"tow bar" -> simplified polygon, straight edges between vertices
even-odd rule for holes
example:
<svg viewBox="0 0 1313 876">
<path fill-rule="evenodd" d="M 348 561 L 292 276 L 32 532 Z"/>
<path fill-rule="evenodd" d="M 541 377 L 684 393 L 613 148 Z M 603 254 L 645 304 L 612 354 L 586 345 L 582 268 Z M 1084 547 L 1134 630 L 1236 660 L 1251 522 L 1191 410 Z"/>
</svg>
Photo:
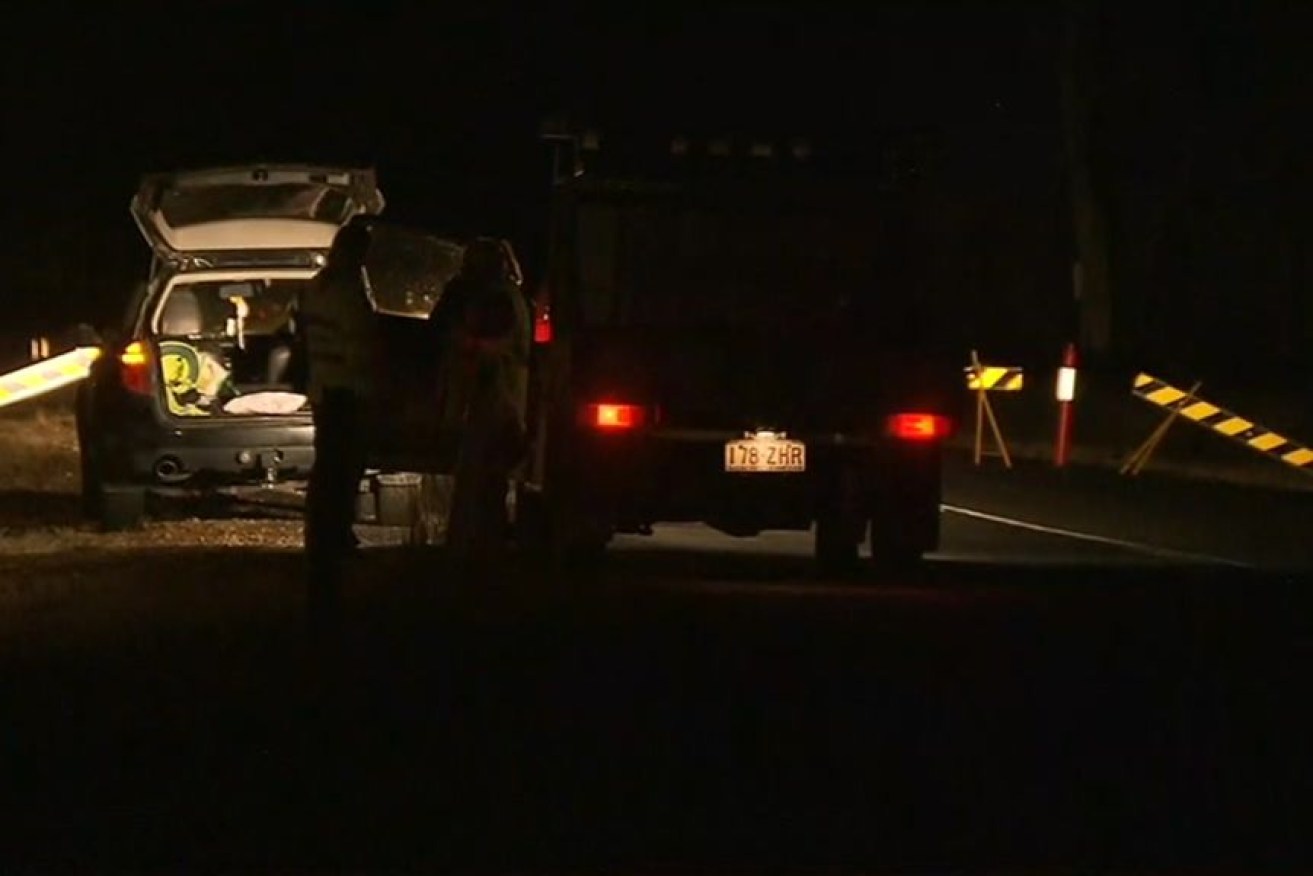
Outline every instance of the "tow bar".
<svg viewBox="0 0 1313 876">
<path fill-rule="evenodd" d="M 281 450 L 275 449 L 261 452 L 258 457 L 258 464 L 264 473 L 262 487 L 268 489 L 276 486 L 279 480 L 280 469 L 285 457 Z"/>
</svg>

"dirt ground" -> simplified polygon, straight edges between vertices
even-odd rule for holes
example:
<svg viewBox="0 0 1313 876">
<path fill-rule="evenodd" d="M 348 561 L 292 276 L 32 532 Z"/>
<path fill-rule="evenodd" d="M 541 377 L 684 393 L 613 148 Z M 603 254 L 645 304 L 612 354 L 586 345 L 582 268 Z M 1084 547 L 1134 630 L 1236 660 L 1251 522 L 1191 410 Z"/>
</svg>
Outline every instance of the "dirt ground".
<svg viewBox="0 0 1313 876">
<path fill-rule="evenodd" d="M 0 412 L 0 651 L 35 658 L 41 653 L 97 647 L 111 640 L 131 650 L 146 648 L 162 632 L 208 640 L 220 647 L 233 629 L 256 620 L 286 630 L 296 628 L 304 597 L 303 524 L 299 512 L 285 503 L 236 506 L 225 502 L 172 500 L 155 504 L 141 530 L 103 533 L 95 523 L 81 518 L 77 432 L 69 399 L 58 397 Z M 417 530 L 366 525 L 356 528 L 366 546 L 393 547 L 410 542 L 441 543 L 447 491 L 440 479 L 426 478 L 421 499 L 421 518 Z M 399 563 L 423 575 L 433 551 L 375 550 L 360 577 L 387 580 L 404 575 L 392 568 Z"/>
<path fill-rule="evenodd" d="M 148 618 L 192 619 L 194 629 L 220 630 L 234 615 L 276 592 L 286 595 L 276 602 L 290 614 L 299 605 L 301 528 L 300 519 L 233 519 L 192 513 L 193 508 L 173 507 L 165 518 L 149 520 L 139 532 L 105 533 L 80 517 L 78 451 L 73 413 L 65 404 L 49 403 L 0 413 L 0 635 L 7 651 L 32 655 L 50 648 L 89 647 L 106 635 L 122 641 L 146 635 Z M 143 580 L 160 585 L 142 587 Z"/>
<path fill-rule="evenodd" d="M 0 576 L 4 575 L 6 558 L 37 555 L 59 555 L 74 551 L 119 551 L 152 548 L 245 547 L 294 551 L 301 547 L 301 521 L 220 519 L 189 516 L 185 508 L 174 506 L 166 519 L 149 521 L 139 532 L 100 533 L 93 523 L 81 520 L 79 506 L 78 448 L 73 415 L 67 408 L 50 406 L 12 412 L 0 418 Z"/>
</svg>

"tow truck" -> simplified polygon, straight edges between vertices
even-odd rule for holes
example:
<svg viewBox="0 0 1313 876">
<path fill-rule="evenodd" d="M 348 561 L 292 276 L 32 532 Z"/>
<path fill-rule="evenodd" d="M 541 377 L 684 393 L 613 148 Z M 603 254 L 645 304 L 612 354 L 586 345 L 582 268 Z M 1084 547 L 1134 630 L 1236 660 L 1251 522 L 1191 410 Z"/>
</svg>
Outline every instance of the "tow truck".
<svg viewBox="0 0 1313 876">
<path fill-rule="evenodd" d="M 542 281 L 534 291 L 535 339 L 529 409 L 532 448 L 517 502 L 521 529 L 561 560 L 595 560 L 617 533 L 651 534 L 662 522 L 701 522 L 732 536 L 750 537 L 773 529 L 813 531 L 815 559 L 825 571 L 851 570 L 866 552 L 877 565 L 915 563 L 939 545 L 943 441 L 950 435 L 961 366 L 936 338 L 933 309 L 922 306 L 903 244 L 908 233 L 905 200 L 886 175 L 850 160 L 827 163 L 819 148 L 805 141 L 675 137 L 625 138 L 560 125 L 543 130 L 554 163 Z"/>
</svg>

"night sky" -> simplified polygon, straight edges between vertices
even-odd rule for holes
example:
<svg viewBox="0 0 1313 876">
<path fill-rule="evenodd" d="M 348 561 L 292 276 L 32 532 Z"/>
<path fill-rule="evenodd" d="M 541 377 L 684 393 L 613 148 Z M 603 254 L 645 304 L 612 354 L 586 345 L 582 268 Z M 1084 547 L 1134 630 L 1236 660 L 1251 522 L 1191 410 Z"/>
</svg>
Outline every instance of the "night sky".
<svg viewBox="0 0 1313 876">
<path fill-rule="evenodd" d="M 642 118 L 662 109 L 715 122 L 752 116 L 858 126 L 1004 113 L 1051 114 L 1052 83 L 1043 41 L 1044 16 L 999 4 L 874 7 L 856 22 L 850 7 L 799 9 L 765 4 L 662 5 L 660 13 L 564 3 L 526 5 L 362 3 L 354 16 L 345 4 L 179 3 L 165 5 L 107 4 L 59 16 L 53 4 L 23 36 L 11 32 L 6 58 L 6 112 L 27 134 L 18 145 L 44 180 L 77 174 L 135 174 L 143 168 L 276 155 L 374 161 L 398 182 L 414 174 L 462 175 L 504 172 L 503 159 L 524 147 L 543 111 L 558 106 L 606 114 L 611 119 Z"/>
<path fill-rule="evenodd" d="M 1032 2 L 538 4 L 477 3 L 175 3 L 42 4 L 6 28 L 3 105 L 9 166 L 4 263 L 20 286 L 15 312 L 31 323 L 51 320 L 40 308 L 55 295 L 83 311 L 112 311 L 146 257 L 126 210 L 141 171 L 259 160 L 365 162 L 377 165 L 393 217 L 407 222 L 523 234 L 538 221 L 537 203 L 547 176 L 535 129 L 545 113 L 562 108 L 614 128 L 671 126 L 816 134 L 914 127 L 941 130 L 990 154 L 1027 138 L 1056 153 L 1061 149 L 1059 69 L 1061 5 Z M 1125 180 L 1168 177 L 1188 158 L 1220 180 L 1275 172 L 1299 185 L 1308 185 L 1307 61 L 1310 16 L 1301 3 L 1175 4 L 1103 4 L 1090 50 L 1097 75 L 1099 172 L 1114 192 Z"/>
</svg>

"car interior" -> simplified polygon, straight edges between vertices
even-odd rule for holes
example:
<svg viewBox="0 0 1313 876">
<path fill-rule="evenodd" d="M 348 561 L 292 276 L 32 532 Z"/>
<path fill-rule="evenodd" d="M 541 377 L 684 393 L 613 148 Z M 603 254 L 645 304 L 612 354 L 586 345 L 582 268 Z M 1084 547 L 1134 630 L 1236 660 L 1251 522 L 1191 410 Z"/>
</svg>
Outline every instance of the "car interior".
<svg viewBox="0 0 1313 876">
<path fill-rule="evenodd" d="M 234 397 L 260 392 L 293 392 L 296 388 L 295 370 L 296 302 L 303 280 L 244 280 L 239 282 L 209 281 L 175 284 L 169 291 L 157 318 L 156 339 L 195 365 L 170 367 L 164 360 L 166 386 L 172 391 L 193 392 L 206 371 L 225 375 L 212 386 L 199 386 L 201 399 L 197 406 L 203 413 L 223 413 L 224 403 Z"/>
</svg>

